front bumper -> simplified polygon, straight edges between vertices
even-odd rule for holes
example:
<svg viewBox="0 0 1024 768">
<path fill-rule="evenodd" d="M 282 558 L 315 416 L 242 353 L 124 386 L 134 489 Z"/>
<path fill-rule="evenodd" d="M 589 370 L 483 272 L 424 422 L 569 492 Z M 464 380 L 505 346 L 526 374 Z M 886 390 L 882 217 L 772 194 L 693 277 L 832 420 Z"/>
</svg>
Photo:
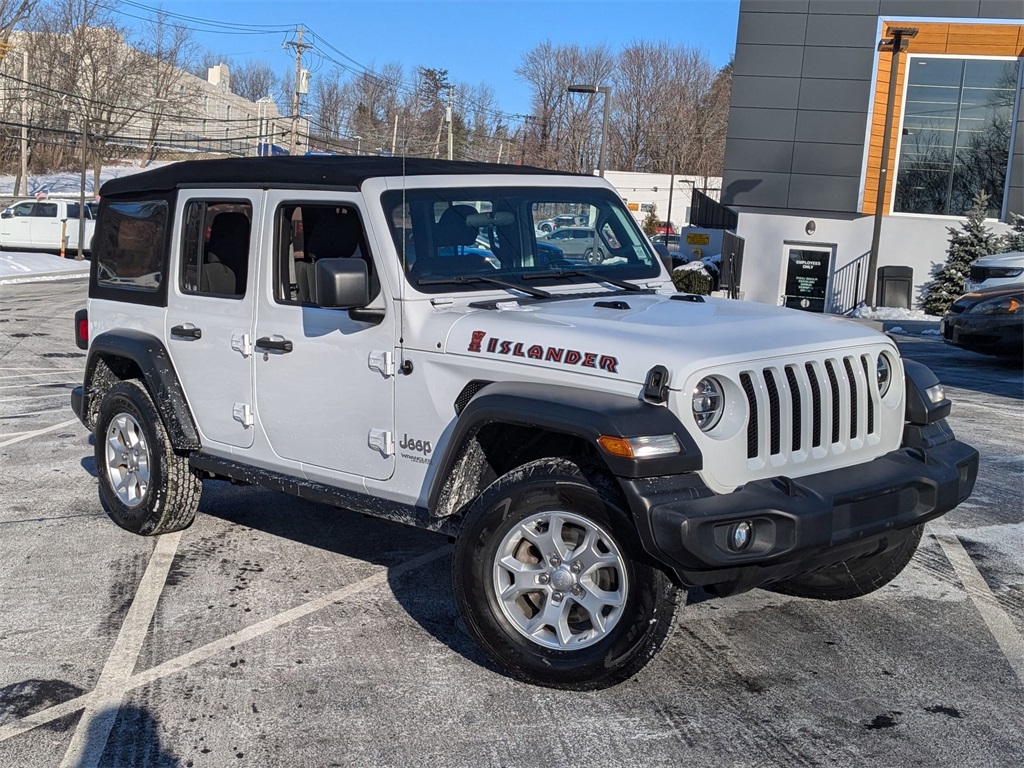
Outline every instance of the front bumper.
<svg viewBox="0 0 1024 768">
<path fill-rule="evenodd" d="M 955 439 L 943 420 L 928 427 L 908 427 L 904 447 L 868 463 L 794 479 L 781 477 L 753 482 L 730 494 L 713 494 L 695 474 L 641 479 L 619 479 L 631 506 L 644 547 L 651 556 L 674 572 L 686 586 L 702 586 L 718 594 L 733 594 L 886 548 L 889 534 L 929 521 L 954 508 L 971 494 L 977 476 L 979 456 L 975 449 Z M 733 527 L 746 520 L 754 527 L 750 543 L 741 551 L 734 551 L 728 544 Z"/>
<path fill-rule="evenodd" d="M 946 343 L 980 353 L 1016 357 L 1024 356 L 1024 321 L 1019 315 L 962 315 L 948 315 L 940 322 L 940 329 Z"/>
</svg>

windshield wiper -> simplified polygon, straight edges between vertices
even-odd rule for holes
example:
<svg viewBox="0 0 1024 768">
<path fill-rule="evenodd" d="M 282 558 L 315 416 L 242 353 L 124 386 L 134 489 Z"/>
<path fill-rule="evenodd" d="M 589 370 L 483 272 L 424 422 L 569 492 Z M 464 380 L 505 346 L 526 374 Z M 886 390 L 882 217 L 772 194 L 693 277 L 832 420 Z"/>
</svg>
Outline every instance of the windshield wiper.
<svg viewBox="0 0 1024 768">
<path fill-rule="evenodd" d="M 468 276 L 456 275 L 458 276 L 434 277 L 426 277 L 416 280 L 416 285 L 431 285 L 452 283 L 457 284 L 487 283 L 523 292 L 535 298 L 544 299 L 551 298 L 551 294 L 543 290 L 487 276 L 476 275 Z"/>
<path fill-rule="evenodd" d="M 583 277 L 596 282 L 604 282 L 631 292 L 646 290 L 644 288 L 636 284 L 590 271 L 584 270 L 571 270 L 556 269 L 544 272 L 537 272 L 522 274 L 522 279 L 529 280 L 569 277 Z"/>
</svg>

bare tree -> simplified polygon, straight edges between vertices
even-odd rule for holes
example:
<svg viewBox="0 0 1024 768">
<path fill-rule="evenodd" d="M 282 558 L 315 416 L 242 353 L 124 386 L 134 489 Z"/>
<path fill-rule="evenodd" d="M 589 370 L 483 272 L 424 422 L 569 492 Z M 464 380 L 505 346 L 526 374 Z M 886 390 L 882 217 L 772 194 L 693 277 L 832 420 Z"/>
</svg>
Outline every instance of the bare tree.
<svg viewBox="0 0 1024 768">
<path fill-rule="evenodd" d="M 274 95 L 278 88 L 279 80 L 272 67 L 264 61 L 247 61 L 241 65 L 233 66 L 231 70 L 231 88 L 234 93 L 250 101 L 255 102 L 262 98 Z M 205 72 L 202 78 L 206 79 Z"/>
<path fill-rule="evenodd" d="M 7 42 L 14 27 L 21 21 L 28 18 L 38 0 L 0 0 L 0 42 Z"/>
<path fill-rule="evenodd" d="M 166 15 L 159 10 L 153 19 L 143 27 L 143 38 L 139 47 L 146 57 L 142 62 L 146 68 L 145 74 L 151 85 L 153 101 L 146 111 L 150 126 L 146 145 L 144 162 L 148 165 L 155 157 L 155 144 L 159 130 L 169 114 L 179 118 L 186 117 L 195 113 L 200 92 L 198 87 L 185 71 L 189 63 L 195 57 L 195 48 L 190 31 L 185 26 L 169 24 Z"/>
</svg>

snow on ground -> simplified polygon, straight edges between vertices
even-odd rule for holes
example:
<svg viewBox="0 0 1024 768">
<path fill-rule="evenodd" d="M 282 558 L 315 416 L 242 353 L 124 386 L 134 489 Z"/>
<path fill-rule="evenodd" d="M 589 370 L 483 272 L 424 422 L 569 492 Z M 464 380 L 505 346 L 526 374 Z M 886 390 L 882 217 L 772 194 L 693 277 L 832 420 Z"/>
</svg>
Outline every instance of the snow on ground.
<svg viewBox="0 0 1024 768">
<path fill-rule="evenodd" d="M 80 195 L 81 176 L 79 172 L 69 171 L 45 174 L 31 175 L 28 182 L 29 196 L 33 197 L 40 192 L 45 192 L 51 195 Z M 100 176 L 101 185 L 111 179 L 130 175 L 166 164 L 166 162 L 160 161 L 151 164 L 145 168 L 138 164 L 131 164 L 120 166 L 105 166 L 102 170 Z M 15 198 L 14 188 L 16 177 L 12 175 L 0 176 L 0 197 Z M 86 174 L 86 196 L 92 198 L 96 192 L 93 187 L 93 174 L 91 168 Z"/>
<path fill-rule="evenodd" d="M 873 320 L 892 320 L 937 322 L 939 319 L 922 311 L 902 308 L 884 307 L 873 308 L 862 305 L 850 313 L 850 317 Z"/>
<path fill-rule="evenodd" d="M 55 254 L 35 252 L 0 252 L 0 285 L 31 282 L 45 280 L 82 278 L 88 276 L 90 261 L 77 261 L 73 259 L 63 259 Z"/>
</svg>

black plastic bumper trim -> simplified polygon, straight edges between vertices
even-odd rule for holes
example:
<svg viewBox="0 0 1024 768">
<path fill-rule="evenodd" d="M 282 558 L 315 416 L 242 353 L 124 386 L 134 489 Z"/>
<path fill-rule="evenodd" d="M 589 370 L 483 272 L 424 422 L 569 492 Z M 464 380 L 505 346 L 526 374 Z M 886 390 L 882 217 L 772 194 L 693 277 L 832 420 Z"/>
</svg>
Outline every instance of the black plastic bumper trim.
<svg viewBox="0 0 1024 768">
<path fill-rule="evenodd" d="M 978 473 L 978 451 L 955 439 L 932 447 L 905 447 L 861 465 L 794 479 L 781 477 L 752 482 L 730 494 L 714 494 L 694 475 L 641 479 L 619 478 L 636 520 L 645 549 L 655 559 L 672 570 L 681 583 L 690 586 L 718 585 L 717 593 L 734 593 L 847 559 L 863 551 L 875 550 L 889 532 L 909 528 L 937 517 L 954 508 L 971 494 Z M 727 543 L 728 530 L 741 521 L 753 522 L 753 541 L 741 552 L 732 551 Z"/>
</svg>

